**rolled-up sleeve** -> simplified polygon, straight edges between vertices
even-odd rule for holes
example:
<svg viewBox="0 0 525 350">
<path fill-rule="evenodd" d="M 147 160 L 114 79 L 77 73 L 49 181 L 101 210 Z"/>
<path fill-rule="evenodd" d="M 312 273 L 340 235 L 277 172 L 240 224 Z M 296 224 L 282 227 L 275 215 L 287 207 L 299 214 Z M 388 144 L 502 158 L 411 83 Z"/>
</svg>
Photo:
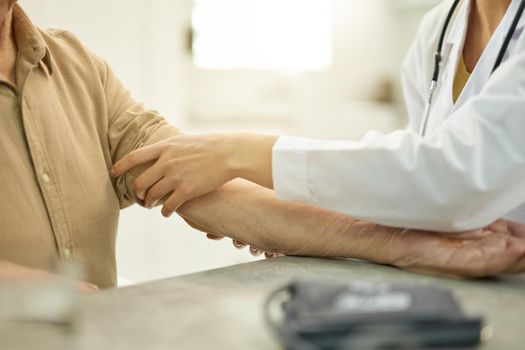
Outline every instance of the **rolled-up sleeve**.
<svg viewBox="0 0 525 350">
<path fill-rule="evenodd" d="M 147 145 L 153 144 L 180 134 L 179 129 L 173 126 L 156 111 L 145 109 L 143 105 L 135 101 L 127 90 L 106 63 L 102 62 L 105 67 L 105 78 L 104 85 L 108 107 L 108 141 L 113 164 L 132 151 Z M 115 187 L 122 209 L 134 203 L 143 204 L 141 200 L 135 195 L 133 188 L 135 179 L 153 164 L 145 164 L 134 169 L 116 180 Z"/>
</svg>

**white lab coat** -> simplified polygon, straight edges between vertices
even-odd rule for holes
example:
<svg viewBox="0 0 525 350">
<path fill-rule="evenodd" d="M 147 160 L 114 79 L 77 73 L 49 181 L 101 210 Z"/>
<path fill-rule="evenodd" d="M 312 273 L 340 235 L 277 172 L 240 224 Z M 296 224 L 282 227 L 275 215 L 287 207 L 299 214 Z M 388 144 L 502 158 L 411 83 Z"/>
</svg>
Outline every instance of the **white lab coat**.
<svg viewBox="0 0 525 350">
<path fill-rule="evenodd" d="M 419 134 L 434 64 L 434 54 L 443 23 L 452 1 L 446 0 L 426 15 L 403 66 L 403 85 L 410 122 L 408 128 L 385 135 L 377 132 L 369 132 L 360 142 L 346 141 L 325 141 L 285 137 L 280 137 L 273 150 L 273 176 L 276 193 L 280 199 L 305 202 L 351 215 L 356 218 L 390 226 L 443 231 L 461 231 L 482 227 L 503 216 L 525 223 L 525 211 L 519 208 L 525 201 L 525 37 L 523 33 L 525 21 L 522 17 L 502 66 L 491 76 L 491 72 L 505 36 L 517 11 L 520 0 L 513 0 L 504 18 L 493 36 L 456 105 L 453 104 L 452 87 L 467 28 L 470 1 L 464 0 L 456 12 L 445 41 L 441 74 L 428 126 L 427 137 L 423 139 Z"/>
</svg>

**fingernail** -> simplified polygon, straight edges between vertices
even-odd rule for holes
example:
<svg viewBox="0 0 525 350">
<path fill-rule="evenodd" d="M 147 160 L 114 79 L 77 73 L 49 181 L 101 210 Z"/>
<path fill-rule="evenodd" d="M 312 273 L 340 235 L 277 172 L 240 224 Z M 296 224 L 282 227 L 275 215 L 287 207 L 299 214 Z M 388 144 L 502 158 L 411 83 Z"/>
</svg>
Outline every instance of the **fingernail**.
<svg viewBox="0 0 525 350">
<path fill-rule="evenodd" d="M 114 169 L 110 169 L 109 174 L 111 175 L 109 176 L 116 177 L 116 171 Z"/>
<path fill-rule="evenodd" d="M 236 248 L 241 249 L 245 247 L 247 247 L 245 246 L 247 245 L 242 242 L 240 242 L 236 240 L 235 241 L 234 239 L 233 244 Z"/>
<path fill-rule="evenodd" d="M 263 252 L 257 249 L 258 248 L 250 247 L 250 252 L 253 256 L 257 257 L 261 255 L 262 253 Z"/>
</svg>

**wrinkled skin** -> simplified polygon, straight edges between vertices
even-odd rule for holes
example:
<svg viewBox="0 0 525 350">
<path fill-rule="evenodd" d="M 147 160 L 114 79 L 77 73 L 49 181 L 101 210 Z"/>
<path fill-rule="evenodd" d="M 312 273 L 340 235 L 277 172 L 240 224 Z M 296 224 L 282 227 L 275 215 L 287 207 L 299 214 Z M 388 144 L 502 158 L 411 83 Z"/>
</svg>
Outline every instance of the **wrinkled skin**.
<svg viewBox="0 0 525 350">
<path fill-rule="evenodd" d="M 267 252 L 271 254 L 278 253 L 294 256 L 332 257 L 361 259 L 380 264 L 390 265 L 416 272 L 453 278 L 478 278 L 510 273 L 525 273 L 525 225 L 499 220 L 485 228 L 461 233 L 440 233 L 388 227 L 357 220 L 349 216 L 300 203 L 280 201 L 272 191 L 243 180 L 238 180 L 229 183 L 216 191 L 186 203 L 178 212 L 191 226 L 212 236 L 233 238 L 235 245 L 242 248 L 244 242 L 251 246 L 251 253 Z"/>
<path fill-rule="evenodd" d="M 415 272 L 453 278 L 477 278 L 494 276 L 509 273 L 525 273 L 525 229 L 523 225 L 501 220 L 484 229 L 462 233 L 437 233 L 378 227 L 372 224 L 357 222 L 356 226 L 363 226 L 363 230 L 376 229 L 375 244 L 380 248 L 371 257 L 371 261 L 395 266 Z"/>
<path fill-rule="evenodd" d="M 394 266 L 418 273 L 451 278 L 480 278 L 508 274 L 525 273 L 525 225 L 515 223 L 503 220 L 499 220 L 486 228 L 462 233 L 438 233 L 422 231 L 406 230 L 381 226 L 361 221 L 355 221 L 352 225 L 352 232 L 367 235 L 369 239 L 367 244 L 361 247 L 359 257 L 372 262 Z M 261 255 L 262 251 L 257 248 L 251 247 L 250 252 L 255 256 Z M 247 244 L 234 240 L 234 245 L 238 248 L 243 249 Z M 284 255 L 274 252 L 267 252 L 266 257 L 270 258 Z M 208 234 L 209 239 L 220 239 L 224 237 Z M 189 223 L 196 228 L 202 230 L 202 228 Z"/>
</svg>

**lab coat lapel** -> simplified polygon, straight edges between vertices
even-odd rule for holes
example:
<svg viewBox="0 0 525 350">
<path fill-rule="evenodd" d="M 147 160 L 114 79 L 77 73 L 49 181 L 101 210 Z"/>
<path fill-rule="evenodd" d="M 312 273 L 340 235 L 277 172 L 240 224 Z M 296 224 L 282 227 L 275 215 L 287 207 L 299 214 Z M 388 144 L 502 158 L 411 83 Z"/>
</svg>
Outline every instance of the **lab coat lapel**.
<svg viewBox="0 0 525 350">
<path fill-rule="evenodd" d="M 453 18 L 446 36 L 442 52 L 442 58 L 441 69 L 442 73 L 438 85 L 439 93 L 436 99 L 436 107 L 431 114 L 428 127 L 430 133 L 438 129 L 442 122 L 450 115 L 453 108 L 454 107 L 452 89 L 460 52 L 462 50 L 468 22 L 468 16 L 470 9 L 470 0 L 468 1 L 463 1 L 459 8 L 457 9 L 457 13 Z"/>
<path fill-rule="evenodd" d="M 450 32 L 445 42 L 449 48 L 449 57 L 443 79 L 444 84 L 443 88 L 442 107 L 443 105 L 442 115 L 448 117 L 454 109 L 453 90 L 454 79 L 456 74 L 460 56 L 462 53 L 468 26 L 469 17 L 471 5 L 471 1 L 470 0 L 464 1 L 455 20 Z"/>
<path fill-rule="evenodd" d="M 453 87 L 459 59 L 462 54 L 466 36 L 472 0 L 464 0 L 459 6 L 452 20 L 442 51 L 441 73 L 435 98 L 435 105 L 431 111 L 428 123 L 428 133 L 430 134 L 436 131 L 445 120 L 470 99 L 480 93 L 490 77 L 495 62 L 505 36 L 519 7 L 521 0 L 513 0 L 501 23 L 482 56 L 478 65 L 472 74 L 456 104 L 453 100 Z M 525 30 L 525 18 L 522 18 L 513 37 L 512 41 L 507 52 L 506 59 L 515 51 L 517 42 Z M 428 70 L 432 72 L 434 61 L 428 60 Z"/>
</svg>

